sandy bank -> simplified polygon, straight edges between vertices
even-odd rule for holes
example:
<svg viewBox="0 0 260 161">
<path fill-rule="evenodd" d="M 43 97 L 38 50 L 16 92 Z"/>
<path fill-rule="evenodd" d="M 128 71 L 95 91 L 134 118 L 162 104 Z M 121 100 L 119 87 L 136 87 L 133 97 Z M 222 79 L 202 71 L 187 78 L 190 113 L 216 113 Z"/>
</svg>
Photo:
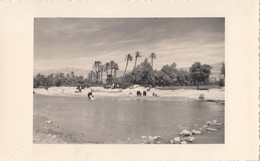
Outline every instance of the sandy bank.
<svg viewBox="0 0 260 161">
<path fill-rule="evenodd" d="M 97 97 L 117 97 L 121 98 L 130 97 L 137 97 L 136 93 L 138 90 L 142 92 L 147 90 L 147 96 L 145 97 L 138 97 L 141 98 L 154 98 L 153 93 L 157 94 L 159 96 L 158 99 L 161 98 L 169 98 L 173 97 L 177 98 L 192 99 L 198 100 L 199 97 L 202 93 L 204 96 L 204 100 L 219 101 L 223 101 L 225 100 L 224 93 L 224 88 L 220 89 L 200 90 L 186 90 L 182 89 L 178 90 L 158 90 L 154 88 L 150 89 L 136 85 L 126 89 L 105 89 L 101 87 L 92 87 L 83 89 L 81 93 L 74 87 L 50 87 L 48 90 L 40 88 L 35 88 L 34 91 L 36 94 L 51 95 L 72 96 L 86 96 L 87 98 L 87 93 L 91 91 L 92 91 L 94 96 Z"/>
</svg>

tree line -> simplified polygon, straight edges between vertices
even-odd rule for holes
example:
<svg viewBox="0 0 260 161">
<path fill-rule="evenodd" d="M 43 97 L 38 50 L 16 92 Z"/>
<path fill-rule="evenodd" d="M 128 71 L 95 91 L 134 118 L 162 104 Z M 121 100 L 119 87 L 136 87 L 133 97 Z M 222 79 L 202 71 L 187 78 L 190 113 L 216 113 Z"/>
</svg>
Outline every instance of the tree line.
<svg viewBox="0 0 260 161">
<path fill-rule="evenodd" d="M 91 71 L 85 79 L 83 76 L 76 76 L 73 71 L 69 74 L 60 73 L 52 74 L 46 76 L 39 73 L 34 78 L 34 88 L 41 86 L 49 87 L 50 86 L 81 86 L 85 87 L 94 86 L 100 86 L 111 87 L 111 85 L 118 84 L 122 88 L 126 88 L 134 84 L 137 84 L 145 86 L 188 86 L 192 85 L 196 86 L 209 84 L 209 75 L 210 77 L 212 66 L 198 62 L 193 63 L 189 68 L 189 70 L 177 69 L 175 63 L 165 65 L 159 70 L 153 70 L 153 63 L 156 58 L 156 53 L 151 53 L 149 57 L 150 61 L 146 57 L 144 61 L 137 65 L 137 61 L 141 56 L 140 52 L 136 51 L 134 58 L 134 67 L 130 72 L 126 73 L 128 66 L 129 62 L 133 61 L 133 57 L 130 53 L 125 56 L 126 64 L 123 75 L 117 78 L 117 72 L 119 69 L 118 63 L 112 60 L 103 64 L 101 61 L 94 61 Z M 225 64 L 223 63 L 221 70 L 221 78 L 217 83 L 221 86 L 225 86 Z"/>
</svg>

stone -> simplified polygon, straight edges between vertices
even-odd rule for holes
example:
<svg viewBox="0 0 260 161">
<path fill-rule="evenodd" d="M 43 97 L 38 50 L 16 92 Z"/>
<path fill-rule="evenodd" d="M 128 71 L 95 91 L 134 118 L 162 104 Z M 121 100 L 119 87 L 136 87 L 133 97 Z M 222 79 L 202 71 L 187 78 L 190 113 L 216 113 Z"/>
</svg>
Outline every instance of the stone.
<svg viewBox="0 0 260 161">
<path fill-rule="evenodd" d="M 49 124 L 53 122 L 50 120 L 44 122 L 47 123 Z"/>
<path fill-rule="evenodd" d="M 146 136 L 141 136 L 141 139 L 146 139 L 148 137 Z"/>
<path fill-rule="evenodd" d="M 187 142 L 186 141 L 182 141 L 181 144 L 187 144 Z"/>
<path fill-rule="evenodd" d="M 192 129 L 192 134 L 193 134 L 197 135 L 203 133 L 201 131 L 193 130 Z"/>
<path fill-rule="evenodd" d="M 216 125 L 221 126 L 222 124 L 218 122 L 214 123 L 212 123 L 212 125 Z"/>
<path fill-rule="evenodd" d="M 173 140 L 175 144 L 179 144 L 181 141 L 180 137 L 175 137 Z"/>
<path fill-rule="evenodd" d="M 206 125 L 210 125 L 211 123 L 212 122 L 208 121 L 207 120 Z"/>
<path fill-rule="evenodd" d="M 157 144 L 161 144 L 160 140 L 159 142 L 158 140 Z"/>
<path fill-rule="evenodd" d="M 196 137 L 188 137 L 187 140 L 189 142 L 194 142 L 195 138 Z"/>
<path fill-rule="evenodd" d="M 172 140 L 169 141 L 171 142 L 169 143 L 174 144 L 174 141 Z"/>
<path fill-rule="evenodd" d="M 191 132 L 187 130 L 183 130 L 183 132 L 182 130 L 180 134 L 184 136 L 191 136 L 193 134 Z"/>
<path fill-rule="evenodd" d="M 217 120 L 213 120 L 213 123 L 217 123 Z"/>
<path fill-rule="evenodd" d="M 152 136 L 147 137 L 151 140 L 152 138 Z"/>
<path fill-rule="evenodd" d="M 204 129 L 208 127 L 207 125 L 203 125 L 202 128 L 204 128 Z"/>
<path fill-rule="evenodd" d="M 156 141 L 157 141 L 161 139 L 161 136 L 153 136 L 151 139 L 151 140 Z"/>
<path fill-rule="evenodd" d="M 217 129 L 212 128 L 208 128 L 205 130 L 210 131 L 217 131 Z"/>
</svg>

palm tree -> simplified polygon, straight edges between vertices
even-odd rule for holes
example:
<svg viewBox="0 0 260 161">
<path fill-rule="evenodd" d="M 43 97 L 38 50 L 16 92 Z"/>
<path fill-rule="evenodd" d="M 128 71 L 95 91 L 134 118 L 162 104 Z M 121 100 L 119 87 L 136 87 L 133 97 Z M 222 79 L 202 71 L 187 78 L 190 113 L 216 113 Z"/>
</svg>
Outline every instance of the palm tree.
<svg viewBox="0 0 260 161">
<path fill-rule="evenodd" d="M 153 66 L 153 59 L 156 59 L 156 54 L 154 53 L 152 53 L 150 54 L 151 62 L 152 68 Z"/>
<path fill-rule="evenodd" d="M 98 81 L 99 77 L 100 69 L 101 62 L 99 61 L 95 61 L 93 65 L 93 67 L 96 73 L 96 78 Z"/>
<path fill-rule="evenodd" d="M 116 73 L 118 69 L 119 71 L 119 67 L 117 63 L 115 63 L 113 68 L 114 70 L 114 79 L 116 79 Z"/>
<path fill-rule="evenodd" d="M 103 69 L 107 72 L 106 73 L 108 79 L 108 72 L 110 69 L 110 63 L 108 61 L 105 65 L 105 69 Z"/>
<path fill-rule="evenodd" d="M 138 51 L 135 53 L 135 62 L 133 70 L 136 66 L 137 58 L 142 56 L 141 55 Z"/>
<path fill-rule="evenodd" d="M 112 59 L 110 62 L 110 72 L 111 70 L 110 74 L 112 75 L 112 72 L 114 68 L 115 63 Z"/>
<path fill-rule="evenodd" d="M 100 65 L 99 69 L 100 67 L 100 70 L 101 74 L 100 72 L 101 77 L 100 78 L 101 82 L 103 82 L 102 79 L 103 81 L 102 76 L 103 78 L 103 73 L 105 69 L 105 65 Z"/>
<path fill-rule="evenodd" d="M 132 58 L 131 54 L 127 54 L 126 57 L 126 65 L 125 70 L 123 76 L 125 75 L 129 61 L 132 61 L 133 57 Z"/>
</svg>

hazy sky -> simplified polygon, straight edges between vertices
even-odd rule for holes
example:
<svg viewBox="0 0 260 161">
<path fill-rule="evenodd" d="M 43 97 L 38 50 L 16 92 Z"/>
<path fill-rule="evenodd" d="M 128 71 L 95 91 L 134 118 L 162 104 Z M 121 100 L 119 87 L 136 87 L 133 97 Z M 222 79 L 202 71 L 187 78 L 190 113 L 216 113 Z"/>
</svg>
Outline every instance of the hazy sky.
<svg viewBox="0 0 260 161">
<path fill-rule="evenodd" d="M 225 38 L 224 18 L 136 18 L 123 19 L 113 18 L 36 18 L 34 21 L 34 67 L 37 69 L 51 69 L 67 67 L 77 67 L 91 69 L 94 61 L 99 60 L 104 64 L 112 59 L 119 64 L 120 71 L 125 69 L 125 56 L 130 53 L 134 56 L 136 51 L 139 51 L 142 57 L 138 59 L 138 63 L 149 57 L 150 53 L 154 52 L 158 58 L 154 60 L 154 68 L 159 69 L 166 64 L 176 63 L 178 67 L 188 67 L 196 61 L 209 64 L 224 62 L 224 36 Z M 133 69 L 134 61 L 129 63 L 129 69 Z"/>
</svg>

